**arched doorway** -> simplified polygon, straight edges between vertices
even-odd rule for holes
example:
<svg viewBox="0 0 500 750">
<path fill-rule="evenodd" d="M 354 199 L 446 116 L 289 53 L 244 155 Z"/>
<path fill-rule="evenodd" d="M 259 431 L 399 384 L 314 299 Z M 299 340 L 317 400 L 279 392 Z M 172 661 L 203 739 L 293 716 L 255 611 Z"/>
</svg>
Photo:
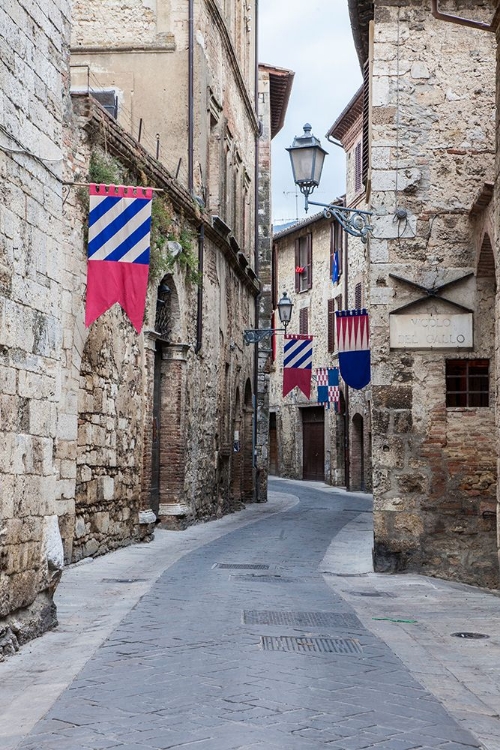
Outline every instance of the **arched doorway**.
<svg viewBox="0 0 500 750">
<path fill-rule="evenodd" d="M 242 456 L 242 502 L 253 502 L 254 498 L 253 487 L 253 407 L 252 390 L 249 378 L 245 385 L 245 389 L 243 413 L 241 442 Z"/>
<path fill-rule="evenodd" d="M 242 479 L 243 461 L 242 438 L 242 424 L 241 415 L 240 392 L 238 388 L 236 391 L 235 404 L 233 416 L 232 431 L 233 442 L 232 451 L 231 482 L 231 490 L 232 498 L 237 504 L 242 498 Z"/>
<path fill-rule="evenodd" d="M 364 426 L 363 417 L 358 413 L 353 416 L 352 422 L 351 447 L 350 463 L 351 475 L 350 490 L 365 490 L 364 469 Z"/>
</svg>

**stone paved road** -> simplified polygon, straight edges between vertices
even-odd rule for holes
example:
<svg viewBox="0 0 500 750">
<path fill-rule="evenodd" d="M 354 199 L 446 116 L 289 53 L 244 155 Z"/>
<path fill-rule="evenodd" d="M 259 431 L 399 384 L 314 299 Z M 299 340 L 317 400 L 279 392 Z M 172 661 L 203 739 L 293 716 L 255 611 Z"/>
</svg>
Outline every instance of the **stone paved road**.
<svg viewBox="0 0 500 750">
<path fill-rule="evenodd" d="M 361 511 L 367 509 L 366 497 L 327 495 L 305 484 L 300 491 L 300 503 L 281 513 L 235 531 L 192 552 L 170 567 L 131 611 L 19 747 L 25 750 L 93 750 L 112 748 L 123 750 L 237 750 L 301 750 L 378 748 L 382 750 L 467 750 L 480 746 L 411 675 L 386 644 L 362 626 L 348 603 L 327 585 L 317 568 L 334 536 Z M 222 565 L 262 565 L 268 568 L 229 568 Z M 286 493 L 286 481 L 275 488 Z"/>
</svg>

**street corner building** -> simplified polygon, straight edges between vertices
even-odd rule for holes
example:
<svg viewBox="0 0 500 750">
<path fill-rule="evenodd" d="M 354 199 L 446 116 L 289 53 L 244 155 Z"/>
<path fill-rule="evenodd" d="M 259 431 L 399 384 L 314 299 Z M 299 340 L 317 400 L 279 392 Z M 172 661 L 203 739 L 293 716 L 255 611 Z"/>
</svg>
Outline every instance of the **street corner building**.
<svg viewBox="0 0 500 750">
<path fill-rule="evenodd" d="M 255 395 L 258 384 L 255 351 L 244 345 L 243 330 L 258 327 L 257 228 L 257 150 L 271 134 L 262 133 L 257 120 L 257 84 L 252 2 L 240 16 L 221 11 L 216 3 L 143 3 L 125 3 L 59 0 L 51 4 L 51 18 L 40 11 L 35 22 L 27 8 L 4 14 L 7 46 L 14 64 L 3 68 L 0 83 L 7 104 L 0 136 L 4 174 L 1 197 L 3 258 L 0 273 L 0 659 L 58 622 L 52 597 L 65 565 L 153 537 L 155 525 L 176 529 L 239 509 L 257 499 L 254 451 Z M 149 267 L 143 317 L 135 309 L 133 325 L 122 299 L 84 326 L 88 273 L 89 183 L 97 194 L 152 196 L 150 241 L 141 258 Z M 24 61 L 14 43 L 18 33 L 30 40 L 34 54 Z M 39 76 L 35 91 L 30 88 L 35 73 Z"/>
<path fill-rule="evenodd" d="M 360 389 L 350 388 L 338 374 L 340 341 L 336 329 L 336 314 L 346 310 L 359 310 L 366 305 L 368 277 L 366 258 L 366 245 L 361 239 L 346 232 L 337 218 L 319 213 L 275 232 L 273 236 L 273 292 L 275 306 L 281 289 L 294 289 L 294 322 L 290 332 L 313 336 L 312 390 L 308 399 L 296 388 L 283 397 L 283 345 L 280 338 L 275 346 L 271 382 L 269 431 L 270 437 L 270 471 L 279 476 L 323 481 L 334 486 L 343 486 L 353 491 L 370 491 L 372 484 L 371 457 L 370 384 Z M 362 88 L 353 97 L 327 133 L 327 139 L 342 147 L 346 155 L 346 194 L 335 203 L 352 211 L 365 210 L 365 191 L 362 179 L 363 93 Z M 339 383 L 324 402 L 321 397 L 322 377 Z"/>
<path fill-rule="evenodd" d="M 377 572 L 415 571 L 488 587 L 499 587 L 497 519 L 498 395 L 496 364 L 498 345 L 498 218 L 493 208 L 497 203 L 498 145 L 496 141 L 496 25 L 498 18 L 497 2 L 402 2 L 349 0 L 353 34 L 364 78 L 363 177 L 373 230 L 368 241 L 369 282 L 367 300 L 371 322 L 374 525 L 375 529 L 374 561 Z"/>
</svg>

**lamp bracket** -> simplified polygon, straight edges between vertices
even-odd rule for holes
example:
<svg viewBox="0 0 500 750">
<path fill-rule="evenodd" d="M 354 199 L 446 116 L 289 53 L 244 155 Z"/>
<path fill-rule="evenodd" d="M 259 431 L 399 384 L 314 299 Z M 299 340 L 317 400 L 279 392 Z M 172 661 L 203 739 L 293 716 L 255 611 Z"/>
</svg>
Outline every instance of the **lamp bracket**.
<svg viewBox="0 0 500 750">
<path fill-rule="evenodd" d="M 360 238 L 364 242 L 366 242 L 368 233 L 372 231 L 373 227 L 369 223 L 368 217 L 372 215 L 372 212 L 349 208 L 333 204 L 327 204 L 309 201 L 306 194 L 306 211 L 309 204 L 317 206 L 324 207 L 323 216 L 328 219 L 332 218 L 336 219 L 345 231 L 352 236 Z"/>
<path fill-rule="evenodd" d="M 285 332 L 287 329 L 252 329 L 248 330 L 244 330 L 243 336 L 245 345 L 247 345 L 259 343 L 264 340 L 271 337 L 275 334 L 281 332 Z"/>
</svg>

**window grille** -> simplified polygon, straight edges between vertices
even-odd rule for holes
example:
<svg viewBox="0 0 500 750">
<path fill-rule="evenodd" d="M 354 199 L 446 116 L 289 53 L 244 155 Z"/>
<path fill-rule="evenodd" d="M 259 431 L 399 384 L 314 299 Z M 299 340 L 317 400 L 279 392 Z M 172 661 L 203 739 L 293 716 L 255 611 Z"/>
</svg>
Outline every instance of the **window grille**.
<svg viewBox="0 0 500 750">
<path fill-rule="evenodd" d="M 481 360 L 446 360 L 446 407 L 489 407 L 489 360 L 483 359 Z"/>
<path fill-rule="evenodd" d="M 304 308 L 299 311 L 299 333 L 307 335 L 309 331 L 308 320 L 308 308 Z"/>
</svg>

